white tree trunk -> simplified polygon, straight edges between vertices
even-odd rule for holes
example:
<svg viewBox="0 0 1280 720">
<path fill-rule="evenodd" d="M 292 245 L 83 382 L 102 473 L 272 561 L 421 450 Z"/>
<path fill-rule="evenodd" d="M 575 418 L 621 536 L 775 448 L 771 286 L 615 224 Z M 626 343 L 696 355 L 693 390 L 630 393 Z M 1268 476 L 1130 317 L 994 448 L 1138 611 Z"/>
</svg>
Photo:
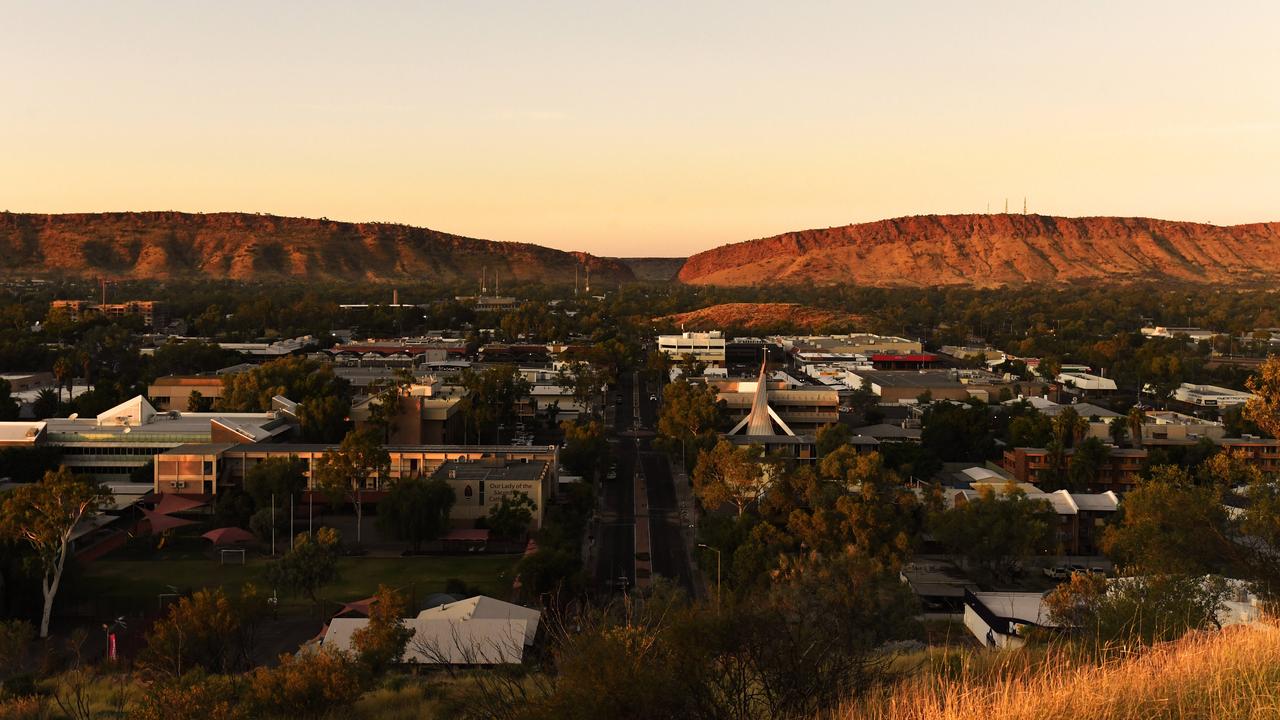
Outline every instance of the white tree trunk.
<svg viewBox="0 0 1280 720">
<path fill-rule="evenodd" d="M 57 592 L 64 566 L 68 542 L 64 539 L 56 562 L 51 575 L 46 575 L 42 583 L 43 597 L 44 601 L 40 629 L 40 638 L 47 638 L 51 616 L 53 602 Z"/>
</svg>

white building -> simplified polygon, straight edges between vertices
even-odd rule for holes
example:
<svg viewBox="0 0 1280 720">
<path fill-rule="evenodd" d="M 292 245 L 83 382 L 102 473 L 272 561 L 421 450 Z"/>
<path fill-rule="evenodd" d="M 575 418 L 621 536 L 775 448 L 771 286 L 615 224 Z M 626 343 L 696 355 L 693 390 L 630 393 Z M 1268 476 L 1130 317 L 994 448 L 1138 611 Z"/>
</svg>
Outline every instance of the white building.
<svg viewBox="0 0 1280 720">
<path fill-rule="evenodd" d="M 1252 397 L 1252 393 L 1209 385 L 1200 385 L 1188 383 L 1183 383 L 1174 391 L 1173 398 L 1179 401 L 1204 407 L 1227 407 L 1245 404 Z"/>
<path fill-rule="evenodd" d="M 726 339 L 721 331 L 711 331 L 709 332 L 686 332 L 676 335 L 659 335 L 658 340 L 658 349 L 666 354 L 673 360 L 678 362 L 688 355 L 692 355 L 695 360 L 711 365 L 724 366 L 726 357 Z"/>
<path fill-rule="evenodd" d="M 424 610 L 415 617 L 402 620 L 405 626 L 413 631 L 402 660 L 406 663 L 436 665 L 474 665 L 517 664 L 522 663 L 524 650 L 535 642 L 541 612 L 485 596 L 475 597 Z M 321 648 L 350 652 L 353 648 L 352 637 L 355 631 L 368 625 L 369 619 L 340 617 L 331 619 L 321 642 Z"/>
<path fill-rule="evenodd" d="M 1060 372 L 1055 379 L 1057 383 L 1087 392 L 1100 392 L 1115 391 L 1117 387 L 1114 380 L 1084 372 Z"/>
</svg>

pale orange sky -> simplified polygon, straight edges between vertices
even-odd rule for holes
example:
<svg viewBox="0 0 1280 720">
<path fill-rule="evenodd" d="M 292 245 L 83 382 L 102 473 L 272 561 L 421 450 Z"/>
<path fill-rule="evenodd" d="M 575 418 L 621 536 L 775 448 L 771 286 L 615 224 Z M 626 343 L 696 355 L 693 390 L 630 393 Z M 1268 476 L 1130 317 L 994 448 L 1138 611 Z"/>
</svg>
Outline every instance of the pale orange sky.
<svg viewBox="0 0 1280 720">
<path fill-rule="evenodd" d="M 0 209 L 35 212 L 171 209 L 194 211 L 232 210 L 417 224 L 459 234 L 617 255 L 686 255 L 712 246 L 793 230 L 922 213 L 1012 209 L 1071 215 L 1139 215 L 1220 223 L 1280 220 L 1280 42 L 1280 7 L 1264 2 L 889 3 L 437 2 L 170 2 L 0 2 Z"/>
</svg>

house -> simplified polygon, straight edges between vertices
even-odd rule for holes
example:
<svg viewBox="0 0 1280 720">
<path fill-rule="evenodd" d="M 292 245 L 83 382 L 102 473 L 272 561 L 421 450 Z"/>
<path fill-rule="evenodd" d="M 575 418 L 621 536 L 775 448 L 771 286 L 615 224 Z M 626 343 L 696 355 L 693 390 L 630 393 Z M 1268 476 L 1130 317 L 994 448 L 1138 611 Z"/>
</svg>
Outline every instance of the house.
<svg viewBox="0 0 1280 720">
<path fill-rule="evenodd" d="M 413 631 L 401 662 L 408 664 L 439 665 L 489 665 L 522 663 L 526 649 L 534 644 L 540 620 L 539 611 L 485 596 L 476 596 L 465 600 L 445 603 L 422 611 L 414 617 L 403 620 L 405 626 Z M 330 620 L 320 644 L 321 648 L 351 653 L 354 648 L 352 639 L 355 632 L 368 625 L 370 619 L 362 617 L 336 617 Z"/>
<path fill-rule="evenodd" d="M 1119 498 L 1114 492 L 1092 493 L 1074 493 L 1064 490 L 1046 493 L 1036 486 L 1028 483 L 1015 483 L 1014 486 L 1021 490 L 1027 499 L 1045 502 L 1051 507 L 1057 519 L 1053 532 L 1058 555 L 1092 555 L 1097 553 L 1103 529 L 1114 517 L 1119 508 Z M 998 494 L 1006 492 L 1010 481 L 997 478 L 974 481 L 968 489 L 949 489 L 944 491 L 943 498 L 948 507 L 961 506 L 977 497 L 985 489 Z"/>
</svg>

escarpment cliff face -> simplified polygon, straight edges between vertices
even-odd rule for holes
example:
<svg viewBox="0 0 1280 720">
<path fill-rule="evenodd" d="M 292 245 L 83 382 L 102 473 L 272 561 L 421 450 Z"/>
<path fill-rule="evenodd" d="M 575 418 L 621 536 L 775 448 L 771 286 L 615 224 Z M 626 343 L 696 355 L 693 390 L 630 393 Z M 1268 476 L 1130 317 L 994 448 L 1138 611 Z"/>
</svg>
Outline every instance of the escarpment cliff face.
<svg viewBox="0 0 1280 720">
<path fill-rule="evenodd" d="M 1094 217 L 1070 218 L 1035 215 L 998 214 L 994 215 L 930 215 L 900 218 L 833 228 L 801 231 L 719 247 L 690 257 L 678 273 L 681 283 L 740 286 L 774 283 L 852 283 L 874 286 L 971 285 L 985 287 L 1028 283 L 1123 282 L 1162 279 L 1201 283 L 1242 284 L 1280 279 L 1280 223 L 1222 226 L 1141 218 Z"/>
<path fill-rule="evenodd" d="M 501 282 L 520 281 L 572 282 L 577 265 L 589 266 L 594 281 L 633 280 L 633 271 L 620 261 L 529 244 L 479 240 L 411 226 L 377 223 L 349 223 L 326 220 L 237 213 L 122 212 L 54 215 L 0 213 L 0 272 L 7 273 L 166 279 L 201 276 L 232 279 L 361 280 L 376 281 L 404 279 L 447 282 L 478 280 L 484 267 Z"/>
</svg>

